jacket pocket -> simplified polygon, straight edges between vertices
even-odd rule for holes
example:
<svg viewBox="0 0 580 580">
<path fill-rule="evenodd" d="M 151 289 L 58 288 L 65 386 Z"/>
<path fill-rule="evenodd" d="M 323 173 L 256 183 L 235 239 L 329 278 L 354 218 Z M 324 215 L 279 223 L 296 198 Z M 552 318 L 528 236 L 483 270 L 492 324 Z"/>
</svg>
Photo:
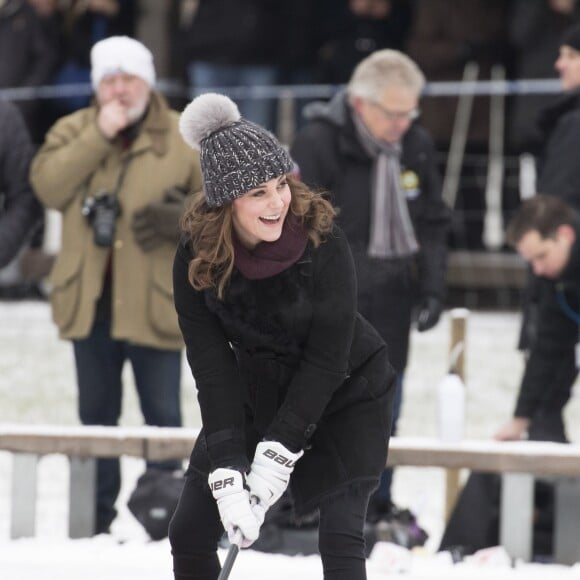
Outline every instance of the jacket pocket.
<svg viewBox="0 0 580 580">
<path fill-rule="evenodd" d="M 152 274 L 152 282 L 149 294 L 149 312 L 150 322 L 153 329 L 162 336 L 174 338 L 181 338 L 181 333 L 178 325 L 174 302 L 171 269 L 171 260 L 163 263 L 158 261 L 153 265 Z"/>
<path fill-rule="evenodd" d="M 78 311 L 80 298 L 81 286 L 81 253 L 69 254 L 62 254 L 61 252 L 49 276 L 48 280 L 50 287 L 50 298 L 52 309 L 53 320 L 61 332 L 65 332 L 72 324 Z"/>
</svg>

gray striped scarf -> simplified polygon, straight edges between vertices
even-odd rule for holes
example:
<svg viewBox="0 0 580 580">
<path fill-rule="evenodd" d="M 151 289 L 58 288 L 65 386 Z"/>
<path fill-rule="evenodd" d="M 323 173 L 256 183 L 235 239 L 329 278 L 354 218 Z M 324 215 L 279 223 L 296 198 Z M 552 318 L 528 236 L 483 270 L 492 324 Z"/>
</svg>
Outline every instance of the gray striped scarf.
<svg viewBox="0 0 580 580">
<path fill-rule="evenodd" d="M 374 161 L 372 178 L 371 217 L 368 253 L 371 257 L 385 258 L 409 256 L 417 252 L 419 247 L 409 213 L 406 199 L 401 186 L 401 171 L 400 164 L 401 148 L 400 144 L 394 144 L 375 138 L 371 133 L 354 109 L 352 113 L 359 140 L 361 144 Z"/>
</svg>

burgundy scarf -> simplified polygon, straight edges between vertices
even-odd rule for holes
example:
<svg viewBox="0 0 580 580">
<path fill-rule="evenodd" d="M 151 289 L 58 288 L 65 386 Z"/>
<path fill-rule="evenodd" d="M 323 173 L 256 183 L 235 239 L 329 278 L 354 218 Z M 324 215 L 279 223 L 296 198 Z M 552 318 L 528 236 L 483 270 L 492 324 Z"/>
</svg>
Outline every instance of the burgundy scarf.
<svg viewBox="0 0 580 580">
<path fill-rule="evenodd" d="M 275 275 L 287 269 L 299 260 L 305 251 L 308 239 L 306 231 L 299 219 L 289 212 L 285 220 L 280 238 L 273 242 L 261 242 L 251 251 L 244 247 L 239 241 L 235 235 L 233 236 L 234 246 L 234 265 L 248 279 L 254 280 L 267 278 Z"/>
</svg>

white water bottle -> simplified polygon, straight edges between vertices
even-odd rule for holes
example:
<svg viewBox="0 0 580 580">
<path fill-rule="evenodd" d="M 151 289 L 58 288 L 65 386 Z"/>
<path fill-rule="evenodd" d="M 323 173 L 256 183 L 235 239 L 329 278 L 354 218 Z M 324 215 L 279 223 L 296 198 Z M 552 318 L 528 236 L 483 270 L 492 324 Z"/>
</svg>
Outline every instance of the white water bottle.
<svg viewBox="0 0 580 580">
<path fill-rule="evenodd" d="M 462 440 L 464 435 L 465 405 L 465 387 L 461 379 L 457 373 L 450 372 L 441 380 L 437 387 L 438 428 L 440 439 L 445 442 L 457 442 Z"/>
</svg>

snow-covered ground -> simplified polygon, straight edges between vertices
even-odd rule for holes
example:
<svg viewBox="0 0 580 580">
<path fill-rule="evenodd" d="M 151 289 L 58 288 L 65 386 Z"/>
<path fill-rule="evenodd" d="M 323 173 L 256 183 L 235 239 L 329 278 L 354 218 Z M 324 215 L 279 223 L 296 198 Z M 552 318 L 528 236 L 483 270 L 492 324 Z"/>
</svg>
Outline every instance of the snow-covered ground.
<svg viewBox="0 0 580 580">
<path fill-rule="evenodd" d="M 11 461 L 8 453 L 0 452 L 0 580 L 79 580 L 168 580 L 172 579 L 170 549 L 167 541 L 151 542 L 124 504 L 144 466 L 139 459 L 123 458 L 123 489 L 118 505 L 120 514 L 114 524 L 112 536 L 70 541 L 66 536 L 68 463 L 63 456 L 46 456 L 40 463 L 38 477 L 37 529 L 35 538 L 10 540 L 9 534 Z M 0 422 L 47 424 L 77 424 L 73 361 L 70 345 L 58 339 L 47 304 L 39 302 L 0 302 Z M 443 528 L 443 471 L 429 468 L 399 468 L 395 473 L 394 494 L 397 504 L 411 508 L 430 535 L 425 549 L 411 555 L 386 544 L 379 544 L 368 563 L 369 580 L 379 580 L 399 568 L 408 570 L 397 574 L 402 580 L 461 579 L 489 579 L 580 578 L 580 568 L 532 565 L 512 569 L 502 566 L 503 554 L 499 550 L 475 560 L 451 567 L 445 555 L 434 556 Z M 523 365 L 521 355 L 516 350 L 519 316 L 514 312 L 472 313 L 468 316 L 466 350 L 467 415 L 466 438 L 489 438 L 496 428 L 510 416 Z M 450 334 L 450 317 L 448 313 L 430 333 L 413 333 L 411 357 L 406 379 L 405 400 L 398 432 L 408 436 L 437 436 L 435 387 L 447 371 Z M 322 576 L 318 557 L 289 557 L 244 551 L 238 558 L 230 579 L 314 579 Z M 193 382 L 184 362 L 183 397 L 184 422 L 187 427 L 199 427 L 199 415 Z M 127 368 L 122 425 L 140 425 L 141 421 L 131 375 Z M 570 438 L 580 441 L 580 406 L 574 398 L 565 410 Z"/>
</svg>

